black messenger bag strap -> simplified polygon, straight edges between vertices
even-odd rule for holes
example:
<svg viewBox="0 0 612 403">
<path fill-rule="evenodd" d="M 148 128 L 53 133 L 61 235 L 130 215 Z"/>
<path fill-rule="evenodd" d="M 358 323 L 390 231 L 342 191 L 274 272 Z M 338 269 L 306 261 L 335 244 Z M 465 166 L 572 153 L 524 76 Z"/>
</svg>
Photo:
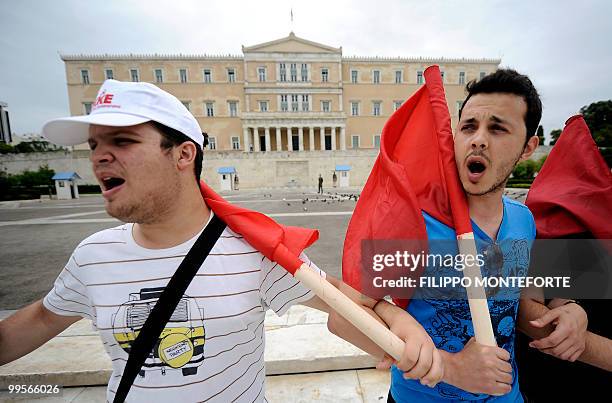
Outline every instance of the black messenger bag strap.
<svg viewBox="0 0 612 403">
<path fill-rule="evenodd" d="M 144 362 L 154 348 L 155 344 L 192 280 L 226 227 L 226 224 L 214 214 L 212 218 L 185 257 L 168 283 L 144 324 L 138 336 L 131 345 L 128 361 L 125 366 L 123 374 L 113 402 L 118 403 L 124 402 L 131 387 Z"/>
</svg>

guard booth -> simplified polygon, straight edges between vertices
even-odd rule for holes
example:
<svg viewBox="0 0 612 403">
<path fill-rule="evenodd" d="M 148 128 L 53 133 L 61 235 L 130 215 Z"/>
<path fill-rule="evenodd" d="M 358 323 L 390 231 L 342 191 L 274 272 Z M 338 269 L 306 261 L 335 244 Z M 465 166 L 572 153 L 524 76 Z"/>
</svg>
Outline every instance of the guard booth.
<svg viewBox="0 0 612 403">
<path fill-rule="evenodd" d="M 234 190 L 234 176 L 236 175 L 236 171 L 234 167 L 221 167 L 217 169 L 220 176 L 220 185 L 221 191 L 227 191 Z"/>
<path fill-rule="evenodd" d="M 350 173 L 351 167 L 348 165 L 336 165 L 335 170 L 338 174 L 339 178 L 339 186 L 340 188 L 344 188 L 349 187 Z"/>
<path fill-rule="evenodd" d="M 56 193 L 59 200 L 75 199 L 79 199 L 78 186 L 76 181 L 82 178 L 75 172 L 60 172 L 51 177 L 55 182 Z"/>
</svg>

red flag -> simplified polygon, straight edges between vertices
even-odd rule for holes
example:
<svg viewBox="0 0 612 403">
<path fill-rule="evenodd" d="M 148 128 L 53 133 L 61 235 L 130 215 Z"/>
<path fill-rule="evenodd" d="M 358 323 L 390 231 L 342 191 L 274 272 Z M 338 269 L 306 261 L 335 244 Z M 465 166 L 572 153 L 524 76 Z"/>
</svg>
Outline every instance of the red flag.
<svg viewBox="0 0 612 403">
<path fill-rule="evenodd" d="M 612 174 L 596 145 L 582 116 L 577 114 L 568 120 L 563 131 L 529 190 L 526 203 L 534 215 L 539 238 L 559 238 L 574 234 L 589 232 L 597 239 L 612 239 L 612 223 L 611 219 L 612 201 Z"/>
<path fill-rule="evenodd" d="M 457 236 L 472 232 L 467 203 L 463 189 L 459 180 L 454 155 L 454 146 L 448 109 L 445 98 L 443 85 L 438 66 L 431 66 L 424 72 L 426 83 L 391 116 L 383 128 L 380 152 L 353 213 L 345 238 L 342 273 L 344 282 L 362 291 L 362 240 L 427 240 L 425 223 L 421 211 L 425 212 L 445 224 L 456 229 Z M 405 307 L 408 301 L 397 301 Z"/>
<path fill-rule="evenodd" d="M 293 275 L 303 262 L 299 258 L 300 253 L 315 242 L 319 235 L 318 230 L 283 225 L 279 224 L 269 217 L 261 213 L 230 204 L 203 182 L 199 181 L 201 192 L 208 207 L 235 232 L 241 234 L 248 243 L 272 261 L 276 262 Z"/>
</svg>

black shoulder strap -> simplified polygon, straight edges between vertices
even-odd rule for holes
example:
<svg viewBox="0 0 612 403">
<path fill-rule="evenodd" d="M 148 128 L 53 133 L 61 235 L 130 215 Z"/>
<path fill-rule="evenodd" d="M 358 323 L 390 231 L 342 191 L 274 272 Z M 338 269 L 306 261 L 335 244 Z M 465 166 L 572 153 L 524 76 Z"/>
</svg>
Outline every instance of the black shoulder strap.
<svg viewBox="0 0 612 403">
<path fill-rule="evenodd" d="M 120 403 L 124 402 L 131 387 L 144 362 L 154 347 L 156 342 L 190 283 L 226 227 L 226 225 L 221 219 L 214 215 L 185 257 L 168 283 L 132 345 L 130 351 L 119 386 L 115 395 L 114 403 Z"/>
</svg>

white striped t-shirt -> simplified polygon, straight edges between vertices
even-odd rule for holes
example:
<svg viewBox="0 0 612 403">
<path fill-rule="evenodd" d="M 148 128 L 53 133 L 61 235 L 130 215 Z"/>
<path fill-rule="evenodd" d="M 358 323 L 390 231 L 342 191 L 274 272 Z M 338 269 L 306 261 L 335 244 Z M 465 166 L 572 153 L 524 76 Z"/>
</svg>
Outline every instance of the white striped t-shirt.
<svg viewBox="0 0 612 403">
<path fill-rule="evenodd" d="M 264 319 L 266 310 L 271 308 L 280 316 L 293 304 L 313 298 L 313 294 L 281 267 L 268 260 L 237 234 L 226 228 L 188 288 L 131 388 L 127 401 L 146 402 L 192 402 L 199 401 L 222 402 L 259 402 L 265 400 L 264 346 L 265 342 Z M 46 308 L 60 315 L 77 315 L 89 318 L 100 334 L 105 348 L 112 361 L 113 372 L 108 384 L 107 399 L 112 402 L 127 360 L 130 346 L 162 291 L 198 236 L 178 246 L 165 249 L 146 249 L 135 243 L 132 234 L 133 223 L 95 233 L 80 243 L 43 302 Z M 74 352 L 86 355 L 86 351 Z"/>
</svg>

